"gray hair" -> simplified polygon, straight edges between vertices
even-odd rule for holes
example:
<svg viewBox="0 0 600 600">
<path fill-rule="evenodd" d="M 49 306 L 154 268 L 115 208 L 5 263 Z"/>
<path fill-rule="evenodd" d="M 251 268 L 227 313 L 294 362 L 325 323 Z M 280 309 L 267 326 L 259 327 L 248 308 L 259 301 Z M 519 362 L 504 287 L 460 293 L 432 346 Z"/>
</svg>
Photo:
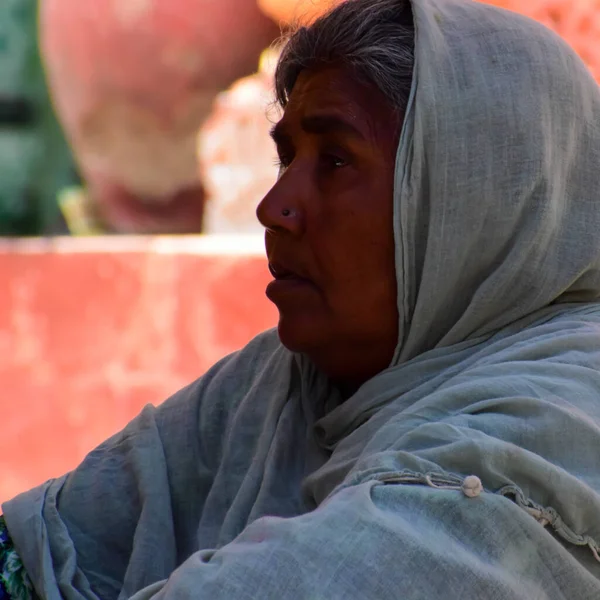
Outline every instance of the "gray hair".
<svg viewBox="0 0 600 600">
<path fill-rule="evenodd" d="M 409 0 L 346 0 L 309 25 L 300 27 L 288 36 L 275 72 L 275 91 L 277 101 L 282 108 L 286 107 L 297 79 L 303 70 L 324 66 L 337 66 L 350 69 L 357 78 L 378 88 L 399 114 L 404 114 L 410 93 L 414 61 L 414 26 L 411 7 Z"/>
</svg>

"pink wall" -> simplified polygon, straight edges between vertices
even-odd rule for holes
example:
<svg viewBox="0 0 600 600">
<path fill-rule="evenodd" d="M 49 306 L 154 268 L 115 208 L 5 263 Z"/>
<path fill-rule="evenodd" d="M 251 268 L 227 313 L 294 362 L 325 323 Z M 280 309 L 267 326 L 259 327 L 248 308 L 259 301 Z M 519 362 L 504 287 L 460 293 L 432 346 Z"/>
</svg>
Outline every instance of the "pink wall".
<svg viewBox="0 0 600 600">
<path fill-rule="evenodd" d="M 219 358 L 245 344 L 257 333 L 276 324 L 276 311 L 263 294 L 269 278 L 260 238 L 181 238 L 97 238 L 18 241 L 0 243 L 0 406 L 2 413 L 0 436 L 0 501 L 76 466 L 89 450 L 125 425 L 147 403 L 157 403 L 199 376 Z"/>
</svg>

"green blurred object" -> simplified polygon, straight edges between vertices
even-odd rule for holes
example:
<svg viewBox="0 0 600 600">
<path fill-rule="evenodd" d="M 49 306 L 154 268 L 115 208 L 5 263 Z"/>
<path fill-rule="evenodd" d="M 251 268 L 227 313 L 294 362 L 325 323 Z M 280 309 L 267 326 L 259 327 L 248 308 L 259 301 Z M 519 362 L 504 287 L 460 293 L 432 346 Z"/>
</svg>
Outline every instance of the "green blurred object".
<svg viewBox="0 0 600 600">
<path fill-rule="evenodd" d="M 61 189 L 79 182 L 72 155 L 54 113 L 47 88 L 38 46 L 38 0 L 0 0 L 0 235 L 28 236 L 64 233 L 69 232 L 60 211 L 57 198 Z"/>
</svg>

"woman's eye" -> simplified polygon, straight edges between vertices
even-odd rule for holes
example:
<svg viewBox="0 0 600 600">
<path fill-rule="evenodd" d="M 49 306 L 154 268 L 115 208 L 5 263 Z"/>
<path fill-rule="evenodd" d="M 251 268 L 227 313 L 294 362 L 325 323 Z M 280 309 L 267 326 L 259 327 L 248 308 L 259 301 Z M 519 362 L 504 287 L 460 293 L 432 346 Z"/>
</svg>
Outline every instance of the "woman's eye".
<svg viewBox="0 0 600 600">
<path fill-rule="evenodd" d="M 327 152 L 325 152 L 320 154 L 318 159 L 320 167 L 331 170 L 339 169 L 349 165 L 348 161 L 338 154 Z M 290 166 L 294 159 L 294 157 L 283 153 L 279 153 L 274 162 L 275 166 L 279 169 L 280 174 Z"/>
<path fill-rule="evenodd" d="M 347 161 L 339 156 L 338 155 L 326 153 L 327 154 L 322 155 L 322 159 L 321 159 L 325 166 L 329 168 L 337 169 L 342 168 L 348 165 Z"/>
<path fill-rule="evenodd" d="M 274 161 L 275 166 L 277 167 L 279 171 L 279 175 L 281 175 L 287 168 L 291 162 L 287 157 L 283 156 L 277 156 L 275 160 Z"/>
</svg>

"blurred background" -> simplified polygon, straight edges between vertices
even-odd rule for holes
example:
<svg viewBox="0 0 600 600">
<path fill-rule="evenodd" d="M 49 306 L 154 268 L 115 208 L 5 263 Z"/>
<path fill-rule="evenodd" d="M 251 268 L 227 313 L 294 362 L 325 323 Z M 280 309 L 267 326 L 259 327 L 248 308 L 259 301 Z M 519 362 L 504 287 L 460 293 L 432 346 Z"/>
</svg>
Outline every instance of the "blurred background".
<svg viewBox="0 0 600 600">
<path fill-rule="evenodd" d="M 253 212 L 276 178 L 274 151 L 267 132 L 279 114 L 273 102 L 272 77 L 280 32 L 294 23 L 310 22 L 337 0 L 1 0 L 0 5 L 0 354 L 0 406 L 3 426 L 0 435 L 0 501 L 74 467 L 90 449 L 126 424 L 147 402 L 157 403 L 198 376 L 219 358 L 245 344 L 252 336 L 276 323 L 276 313 L 262 293 L 269 278 L 263 258 L 262 233 Z M 557 31 L 582 56 L 596 77 L 600 76 L 600 0 L 488 0 L 493 4 L 524 13 Z"/>
</svg>

